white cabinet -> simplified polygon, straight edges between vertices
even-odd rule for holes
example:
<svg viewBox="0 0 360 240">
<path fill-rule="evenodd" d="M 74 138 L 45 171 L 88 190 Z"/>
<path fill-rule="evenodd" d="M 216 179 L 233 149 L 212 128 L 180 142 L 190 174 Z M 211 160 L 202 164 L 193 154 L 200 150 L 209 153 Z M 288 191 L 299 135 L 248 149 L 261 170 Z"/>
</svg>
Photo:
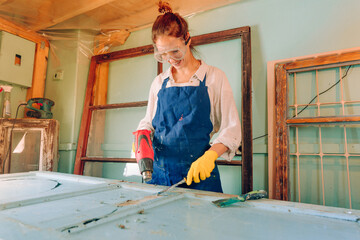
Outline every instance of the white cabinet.
<svg viewBox="0 0 360 240">
<path fill-rule="evenodd" d="M 17 84 L 23 86 L 27 87 L 31 87 L 32 83 L 34 62 L 35 50 L 36 45 L 35 43 L 4 31 L 0 31 L 0 81 Z"/>
</svg>

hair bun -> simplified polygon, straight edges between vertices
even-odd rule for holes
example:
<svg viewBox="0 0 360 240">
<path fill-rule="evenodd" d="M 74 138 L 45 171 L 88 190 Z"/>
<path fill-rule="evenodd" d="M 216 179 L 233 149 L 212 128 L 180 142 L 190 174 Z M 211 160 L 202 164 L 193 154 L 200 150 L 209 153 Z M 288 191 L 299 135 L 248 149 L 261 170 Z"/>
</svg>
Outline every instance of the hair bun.
<svg viewBox="0 0 360 240">
<path fill-rule="evenodd" d="M 158 10 L 159 12 L 164 14 L 167 13 L 172 13 L 172 9 L 169 3 L 168 2 L 164 2 L 160 0 L 158 4 L 158 8 L 159 6 Z"/>
</svg>

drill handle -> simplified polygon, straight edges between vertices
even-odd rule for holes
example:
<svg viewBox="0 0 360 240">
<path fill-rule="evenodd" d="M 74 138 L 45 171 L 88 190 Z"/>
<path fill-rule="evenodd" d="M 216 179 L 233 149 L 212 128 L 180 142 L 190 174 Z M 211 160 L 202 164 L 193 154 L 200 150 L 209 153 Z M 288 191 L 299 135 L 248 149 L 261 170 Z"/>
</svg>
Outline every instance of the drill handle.
<svg viewBox="0 0 360 240">
<path fill-rule="evenodd" d="M 133 133 L 135 137 L 135 155 L 137 162 L 138 162 L 143 159 L 149 159 L 154 160 L 154 153 L 152 145 L 151 136 L 150 138 L 151 131 L 147 130 L 140 130 L 133 132 Z"/>
</svg>

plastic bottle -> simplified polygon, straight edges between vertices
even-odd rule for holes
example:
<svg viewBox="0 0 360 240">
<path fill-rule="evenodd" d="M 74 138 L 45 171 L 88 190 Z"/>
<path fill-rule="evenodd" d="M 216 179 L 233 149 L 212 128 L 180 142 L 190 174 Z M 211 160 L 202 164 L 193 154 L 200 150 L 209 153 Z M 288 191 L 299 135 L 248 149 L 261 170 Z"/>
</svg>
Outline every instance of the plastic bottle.
<svg viewBox="0 0 360 240">
<path fill-rule="evenodd" d="M 4 118 L 10 118 L 11 116 L 11 108 L 10 95 L 12 88 L 12 86 L 5 85 L 1 85 L 3 86 L 0 86 L 4 91 L 3 109 L 2 116 Z"/>
</svg>

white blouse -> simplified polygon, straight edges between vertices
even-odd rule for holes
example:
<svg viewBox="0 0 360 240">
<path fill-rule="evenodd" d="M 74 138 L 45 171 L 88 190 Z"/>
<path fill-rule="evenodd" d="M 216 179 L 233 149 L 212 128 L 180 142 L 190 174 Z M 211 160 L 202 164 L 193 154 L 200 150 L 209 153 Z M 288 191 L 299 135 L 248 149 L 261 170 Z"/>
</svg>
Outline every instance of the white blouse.
<svg viewBox="0 0 360 240">
<path fill-rule="evenodd" d="M 169 76 L 169 80 L 166 87 L 181 86 L 199 86 L 201 80 L 202 82 L 206 73 L 206 87 L 207 85 L 211 106 L 210 119 L 213 125 L 213 130 L 210 136 L 211 138 L 215 133 L 220 132 L 211 144 L 221 143 L 228 147 L 228 151 L 221 155 L 221 157 L 229 161 L 233 158 L 241 142 L 241 126 L 238 113 L 233 96 L 232 89 L 224 72 L 216 67 L 210 66 L 202 61 L 199 68 L 187 83 L 176 83 L 172 75 L 171 68 L 157 76 L 152 83 L 150 90 L 146 114 L 139 124 L 137 130 L 142 129 L 146 129 L 154 132 L 152 121 L 156 113 L 158 96 L 157 95 L 162 86 L 163 81 Z"/>
</svg>

